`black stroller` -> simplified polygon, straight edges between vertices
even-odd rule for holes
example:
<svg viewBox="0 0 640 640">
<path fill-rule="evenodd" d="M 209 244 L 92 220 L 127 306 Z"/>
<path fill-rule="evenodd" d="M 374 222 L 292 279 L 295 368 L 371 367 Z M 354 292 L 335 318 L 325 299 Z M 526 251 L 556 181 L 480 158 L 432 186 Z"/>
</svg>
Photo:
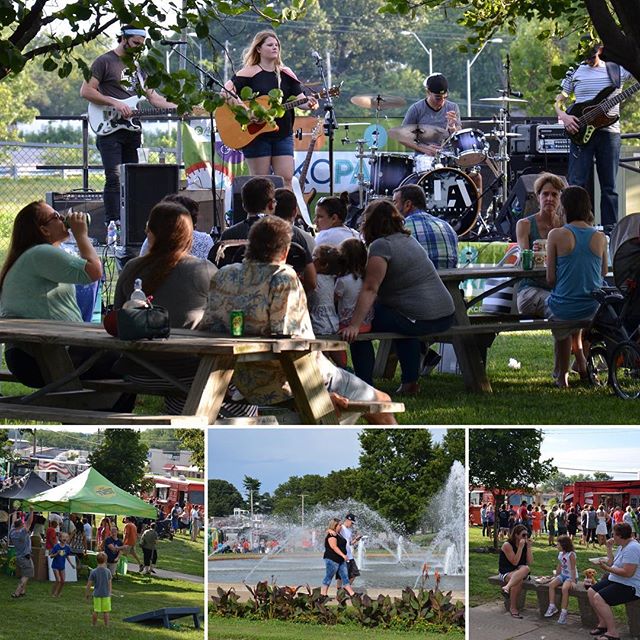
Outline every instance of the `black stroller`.
<svg viewBox="0 0 640 640">
<path fill-rule="evenodd" d="M 619 397 L 625 399 L 635 399 L 640 397 L 640 212 L 625 217 L 616 227 L 611 237 L 610 249 L 614 273 L 615 287 L 603 287 L 592 294 L 600 304 L 599 308 L 589 328 L 585 333 L 585 341 L 591 345 L 587 358 L 587 368 L 591 383 L 596 386 L 610 385 Z"/>
</svg>

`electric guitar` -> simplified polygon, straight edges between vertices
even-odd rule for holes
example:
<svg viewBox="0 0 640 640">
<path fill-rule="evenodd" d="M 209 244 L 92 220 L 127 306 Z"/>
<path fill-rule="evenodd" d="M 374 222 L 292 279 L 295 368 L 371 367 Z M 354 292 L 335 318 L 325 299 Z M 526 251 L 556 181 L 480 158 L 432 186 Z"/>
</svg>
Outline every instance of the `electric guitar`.
<svg viewBox="0 0 640 640">
<path fill-rule="evenodd" d="M 323 122 L 322 118 L 318 118 L 317 123 L 311 133 L 311 139 L 304 162 L 300 171 L 299 182 L 303 191 L 303 199 L 308 206 L 317 193 L 316 189 L 312 187 L 308 192 L 304 191 L 306 184 L 306 177 L 310 164 L 311 158 L 313 154 L 317 140 L 319 138 Z"/>
<path fill-rule="evenodd" d="M 250 122 L 245 128 L 236 119 L 234 113 L 228 105 L 224 104 L 216 109 L 215 114 L 216 124 L 221 140 L 227 147 L 238 150 L 246 146 L 261 134 L 276 131 L 280 128 L 276 123 L 260 122 Z M 311 93 L 312 98 L 320 99 L 338 96 L 340 92 L 340 86 L 335 86 L 318 93 Z M 308 96 L 283 103 L 282 107 L 286 110 L 290 110 L 307 102 Z M 269 97 L 265 95 L 256 98 L 257 102 L 267 110 L 269 107 Z"/>
<path fill-rule="evenodd" d="M 640 89 L 640 83 L 636 83 L 614 97 L 607 98 L 617 87 L 611 86 L 603 89 L 591 100 L 572 104 L 565 113 L 577 117 L 580 130 L 573 135 L 566 130 L 566 135 L 576 144 L 581 146 L 587 144 L 596 130 L 609 126 L 616 122 L 620 117 L 607 115 L 611 108 L 629 98 Z"/>
<path fill-rule="evenodd" d="M 136 132 L 141 130 L 141 125 L 133 120 L 142 117 L 149 117 L 161 115 L 170 115 L 175 113 L 175 109 L 157 108 L 147 108 L 137 109 L 138 105 L 141 100 L 138 96 L 132 96 L 124 100 L 120 100 L 116 99 L 118 103 L 127 105 L 133 112 L 129 118 L 124 118 L 116 108 L 108 105 L 100 105 L 90 102 L 88 104 L 88 115 L 90 127 L 96 135 L 101 136 L 108 135 L 120 129 L 125 129 Z M 194 107 L 192 111 L 193 115 L 201 116 L 208 115 L 208 112 L 200 107 Z"/>
</svg>

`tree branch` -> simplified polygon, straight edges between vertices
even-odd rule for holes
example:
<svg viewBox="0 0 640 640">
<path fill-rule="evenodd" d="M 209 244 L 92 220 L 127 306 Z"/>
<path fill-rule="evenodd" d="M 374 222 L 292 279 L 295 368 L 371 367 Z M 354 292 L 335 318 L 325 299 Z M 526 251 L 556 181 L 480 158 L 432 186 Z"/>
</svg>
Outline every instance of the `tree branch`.
<svg viewBox="0 0 640 640">
<path fill-rule="evenodd" d="M 43 10 L 48 0 L 36 0 L 28 13 L 21 22 L 19 22 L 17 27 L 8 40 L 20 51 L 38 34 L 42 26 L 43 14 Z"/>
</svg>

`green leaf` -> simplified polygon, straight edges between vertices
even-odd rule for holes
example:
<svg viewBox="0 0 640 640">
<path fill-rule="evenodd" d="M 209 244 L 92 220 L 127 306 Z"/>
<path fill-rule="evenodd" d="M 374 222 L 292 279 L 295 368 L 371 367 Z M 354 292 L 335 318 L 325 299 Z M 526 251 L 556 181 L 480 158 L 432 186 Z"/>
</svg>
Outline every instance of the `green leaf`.
<svg viewBox="0 0 640 640">
<path fill-rule="evenodd" d="M 47 58 L 43 61 L 42 66 L 45 71 L 53 71 L 58 67 L 58 63 L 54 60 L 51 58 Z"/>
</svg>

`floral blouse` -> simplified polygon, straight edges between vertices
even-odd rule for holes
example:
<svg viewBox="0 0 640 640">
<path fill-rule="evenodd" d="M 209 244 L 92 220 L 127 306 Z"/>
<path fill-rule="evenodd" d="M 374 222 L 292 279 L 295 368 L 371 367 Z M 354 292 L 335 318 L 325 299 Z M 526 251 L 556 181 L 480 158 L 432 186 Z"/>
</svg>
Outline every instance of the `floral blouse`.
<svg viewBox="0 0 640 640">
<path fill-rule="evenodd" d="M 315 337 L 311 325 L 305 293 L 295 271 L 288 265 L 245 260 L 242 264 L 233 264 L 222 268 L 211 279 L 208 307 L 199 328 L 203 330 L 222 333 L 230 333 L 230 312 L 234 310 L 244 310 L 244 335 L 264 336 L 281 335 L 311 338 Z M 237 363 L 233 381 L 247 401 L 256 404 L 275 404 L 290 399 L 293 395 L 279 363 L 275 361 L 260 363 Z M 320 369 L 328 373 L 328 361 L 318 352 Z"/>
</svg>

